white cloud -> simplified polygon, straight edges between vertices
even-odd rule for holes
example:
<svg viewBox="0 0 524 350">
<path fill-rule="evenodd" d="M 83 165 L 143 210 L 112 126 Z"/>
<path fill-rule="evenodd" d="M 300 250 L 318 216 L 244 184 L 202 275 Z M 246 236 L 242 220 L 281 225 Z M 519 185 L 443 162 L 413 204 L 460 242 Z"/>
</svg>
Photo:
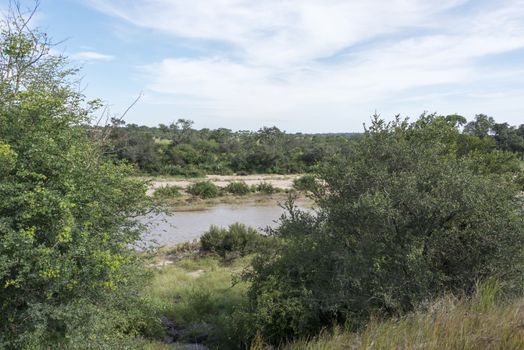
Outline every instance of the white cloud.
<svg viewBox="0 0 524 350">
<path fill-rule="evenodd" d="M 69 55 L 69 56 L 72 60 L 88 62 L 95 61 L 110 61 L 114 59 L 114 56 L 100 53 L 99 52 L 91 51 L 82 51 Z"/>
<path fill-rule="evenodd" d="M 264 1 L 242 0 L 219 0 L 207 1 L 161 0 L 123 1 L 89 0 L 95 7 L 110 14 L 124 19 L 139 26 L 161 30 L 181 37 L 192 38 L 200 38 L 223 41 L 235 45 L 243 54 L 245 59 L 263 64 L 287 64 L 330 55 L 348 46 L 382 34 L 389 34 L 402 29 L 407 25 L 414 26 L 420 25 L 429 26 L 437 24 L 431 17 L 449 8 L 462 4 L 466 0 L 445 0 L 437 2 L 431 2 L 420 0 L 392 0 L 386 6 L 383 0 L 348 1 L 340 0 L 272 0 Z"/>
<path fill-rule="evenodd" d="M 120 0 L 89 0 L 92 5 L 102 11 L 141 27 L 154 29 L 173 35 L 173 40 L 180 38 L 215 40 L 229 44 L 231 50 L 225 52 L 217 50 L 212 57 L 187 58 L 169 57 L 142 67 L 150 95 L 184 97 L 194 102 L 195 110 L 204 108 L 207 116 L 231 116 L 239 118 L 292 117 L 316 118 L 322 109 L 340 116 L 367 106 L 369 111 L 388 105 L 388 101 L 398 98 L 419 103 L 422 110 L 433 95 L 446 96 L 446 91 L 424 92 L 418 99 L 416 90 L 429 87 L 450 86 L 463 87 L 466 94 L 473 84 L 490 84 L 489 78 L 499 81 L 507 73 L 497 69 L 480 67 L 477 60 L 524 47 L 524 1 L 469 2 L 464 0 L 429 1 L 425 0 L 361 0 L 277 0 L 259 1 L 237 0 L 192 1 L 178 0 L 144 0 L 131 2 Z M 411 96 L 401 96 L 408 90 Z"/>
</svg>

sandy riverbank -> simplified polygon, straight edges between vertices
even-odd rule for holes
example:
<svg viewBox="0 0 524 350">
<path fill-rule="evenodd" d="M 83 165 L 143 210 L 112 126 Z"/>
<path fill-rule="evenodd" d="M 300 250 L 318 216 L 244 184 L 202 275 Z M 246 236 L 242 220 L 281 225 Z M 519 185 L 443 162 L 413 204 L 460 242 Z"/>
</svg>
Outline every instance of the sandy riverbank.
<svg viewBox="0 0 524 350">
<path fill-rule="evenodd" d="M 282 190 L 291 189 L 293 185 L 293 180 L 301 176 L 302 175 L 285 175 L 263 174 L 258 174 L 256 175 L 208 175 L 204 178 L 186 178 L 152 177 L 147 179 L 150 180 L 150 187 L 147 194 L 151 195 L 157 188 L 168 186 L 176 186 L 185 189 L 192 184 L 196 182 L 209 180 L 219 187 L 224 187 L 233 182 L 243 181 L 250 186 L 262 183 L 269 183 L 274 187 Z"/>
</svg>

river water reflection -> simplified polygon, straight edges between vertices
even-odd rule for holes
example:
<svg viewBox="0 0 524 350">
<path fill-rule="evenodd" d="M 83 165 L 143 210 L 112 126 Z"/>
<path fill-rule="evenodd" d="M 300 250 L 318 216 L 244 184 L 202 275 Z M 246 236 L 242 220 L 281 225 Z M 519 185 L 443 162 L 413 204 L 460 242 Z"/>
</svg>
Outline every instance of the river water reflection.
<svg viewBox="0 0 524 350">
<path fill-rule="evenodd" d="M 278 220 L 285 210 L 276 204 L 270 205 L 261 205 L 249 204 L 238 206 L 224 204 L 220 204 L 211 208 L 200 211 L 184 211 L 167 214 L 165 213 L 144 218 L 143 222 L 148 224 L 150 228 L 150 232 L 143 237 L 147 241 L 155 240 L 159 245 L 171 245 L 199 238 L 211 225 L 215 225 L 225 227 L 236 222 L 240 222 L 258 229 L 263 229 L 269 226 L 275 227 Z"/>
</svg>

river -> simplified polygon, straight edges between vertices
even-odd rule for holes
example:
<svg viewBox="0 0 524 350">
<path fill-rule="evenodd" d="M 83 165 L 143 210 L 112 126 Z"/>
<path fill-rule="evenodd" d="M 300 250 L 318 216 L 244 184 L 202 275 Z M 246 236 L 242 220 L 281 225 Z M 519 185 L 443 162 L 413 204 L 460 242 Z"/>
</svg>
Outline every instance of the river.
<svg viewBox="0 0 524 350">
<path fill-rule="evenodd" d="M 236 205 L 220 204 L 205 210 L 197 211 L 184 211 L 167 214 L 165 213 L 149 216 L 141 220 L 149 225 L 149 232 L 144 236 L 144 240 L 149 241 L 154 241 L 161 245 L 171 245 L 196 239 L 200 237 L 211 225 L 215 225 L 225 227 L 236 222 L 240 222 L 261 230 L 267 227 L 274 227 L 285 210 L 276 204 L 270 205 L 262 205 L 248 204 L 240 206 Z"/>
</svg>

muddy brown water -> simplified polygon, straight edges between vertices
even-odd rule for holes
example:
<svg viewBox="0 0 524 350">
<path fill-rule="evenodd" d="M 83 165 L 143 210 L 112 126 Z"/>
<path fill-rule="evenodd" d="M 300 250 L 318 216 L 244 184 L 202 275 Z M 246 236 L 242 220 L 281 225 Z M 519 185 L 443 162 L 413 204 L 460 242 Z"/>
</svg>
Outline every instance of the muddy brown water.
<svg viewBox="0 0 524 350">
<path fill-rule="evenodd" d="M 236 222 L 239 222 L 258 229 L 261 231 L 268 227 L 275 227 L 279 219 L 285 211 L 283 208 L 276 204 L 268 205 L 262 205 L 248 204 L 240 206 L 236 205 L 220 204 L 205 210 L 197 211 L 174 212 L 169 214 L 165 213 L 145 217 L 141 221 L 149 226 L 149 232 L 144 235 L 144 240 L 148 242 L 155 242 L 161 245 L 172 245 L 197 239 L 212 225 L 226 227 Z"/>
</svg>

